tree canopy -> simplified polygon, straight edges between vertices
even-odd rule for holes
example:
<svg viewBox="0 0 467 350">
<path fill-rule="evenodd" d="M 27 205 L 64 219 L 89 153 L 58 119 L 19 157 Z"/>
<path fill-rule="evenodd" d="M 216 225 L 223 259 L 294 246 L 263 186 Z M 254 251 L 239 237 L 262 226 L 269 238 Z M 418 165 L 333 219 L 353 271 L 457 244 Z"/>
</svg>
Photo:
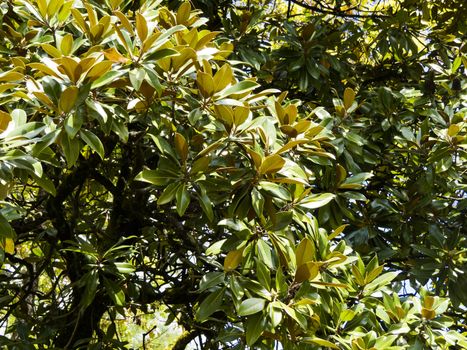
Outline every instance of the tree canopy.
<svg viewBox="0 0 467 350">
<path fill-rule="evenodd" d="M 164 348 L 171 341 L 153 339 L 162 332 L 174 332 L 171 348 L 228 349 L 467 349 L 466 326 L 467 289 L 466 46 L 466 2 L 459 0 L 428 1 L 398 0 L 364 1 L 194 0 L 189 2 L 153 0 L 6 0 L 0 4 L 0 345 L 11 349 L 93 349 Z M 142 327 L 136 346 L 121 324 Z"/>
</svg>

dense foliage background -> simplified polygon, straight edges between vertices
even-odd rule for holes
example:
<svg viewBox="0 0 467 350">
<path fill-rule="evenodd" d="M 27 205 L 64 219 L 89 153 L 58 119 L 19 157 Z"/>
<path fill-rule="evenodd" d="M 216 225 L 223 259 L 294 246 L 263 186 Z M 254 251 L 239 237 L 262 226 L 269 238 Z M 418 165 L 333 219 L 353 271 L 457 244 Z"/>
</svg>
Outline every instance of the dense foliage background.
<svg viewBox="0 0 467 350">
<path fill-rule="evenodd" d="M 0 7 L 0 345 L 10 349 L 125 349 L 129 348 L 272 349 L 466 349 L 467 264 L 466 125 L 466 2 L 459 0 L 435 1 L 256 1 L 200 0 L 189 2 L 149 0 L 3 0 Z"/>
</svg>

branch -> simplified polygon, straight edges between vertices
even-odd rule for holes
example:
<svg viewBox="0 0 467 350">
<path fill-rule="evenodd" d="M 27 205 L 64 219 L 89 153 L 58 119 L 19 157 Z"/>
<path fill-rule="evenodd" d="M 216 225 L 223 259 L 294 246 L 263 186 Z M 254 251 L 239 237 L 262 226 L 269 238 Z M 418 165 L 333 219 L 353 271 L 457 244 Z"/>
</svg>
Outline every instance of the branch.
<svg viewBox="0 0 467 350">
<path fill-rule="evenodd" d="M 379 15 L 375 13 L 369 14 L 350 14 L 338 9 L 334 10 L 327 10 L 321 7 L 312 5 L 296 0 L 288 0 L 295 4 L 306 9 L 318 12 L 324 14 L 335 15 L 333 16 L 352 18 L 389 18 L 389 16 L 385 15 Z"/>
</svg>

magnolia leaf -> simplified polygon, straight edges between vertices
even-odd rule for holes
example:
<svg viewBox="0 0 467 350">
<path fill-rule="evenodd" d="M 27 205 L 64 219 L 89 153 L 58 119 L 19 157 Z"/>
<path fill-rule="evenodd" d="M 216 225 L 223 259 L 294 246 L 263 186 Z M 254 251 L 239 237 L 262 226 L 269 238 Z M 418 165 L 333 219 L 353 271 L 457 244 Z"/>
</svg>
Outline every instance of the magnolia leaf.
<svg viewBox="0 0 467 350">
<path fill-rule="evenodd" d="M 230 251 L 227 255 L 224 261 L 224 270 L 227 272 L 234 270 L 239 265 L 242 260 L 243 248 L 240 249 L 232 251 Z"/>
<path fill-rule="evenodd" d="M 259 174 L 271 174 L 275 173 L 281 169 L 285 163 L 285 160 L 280 156 L 276 154 L 273 154 L 263 159 L 261 165 L 258 170 Z"/>
<path fill-rule="evenodd" d="M 244 300 L 240 305 L 240 306 L 238 310 L 238 315 L 241 316 L 246 316 L 254 314 L 259 312 L 263 310 L 265 307 L 266 300 L 261 298 L 251 298 Z"/>
</svg>

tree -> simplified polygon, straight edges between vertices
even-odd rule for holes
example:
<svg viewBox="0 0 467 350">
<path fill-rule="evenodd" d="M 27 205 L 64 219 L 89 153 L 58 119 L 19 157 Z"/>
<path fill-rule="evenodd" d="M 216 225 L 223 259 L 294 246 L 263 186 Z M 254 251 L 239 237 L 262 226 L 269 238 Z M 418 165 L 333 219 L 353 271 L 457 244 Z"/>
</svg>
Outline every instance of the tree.
<svg viewBox="0 0 467 350">
<path fill-rule="evenodd" d="M 376 3 L 356 2 L 194 1 L 210 18 L 205 18 L 187 2 L 131 1 L 20 0 L 1 3 L 0 148 L 1 321 L 3 332 L 0 344 L 13 349 L 80 348 L 126 348 L 126 340 L 117 326 L 119 318 L 133 323 L 161 309 L 169 315 L 165 323 L 184 327 L 172 349 L 183 349 L 196 342 L 206 348 L 270 349 L 280 344 L 285 349 L 453 349 L 467 347 L 465 335 L 466 280 L 465 111 L 465 23 L 460 20 L 464 2 L 434 3 L 392 2 Z M 147 338 L 159 325 L 147 329 L 141 347 L 150 347 Z"/>
</svg>

